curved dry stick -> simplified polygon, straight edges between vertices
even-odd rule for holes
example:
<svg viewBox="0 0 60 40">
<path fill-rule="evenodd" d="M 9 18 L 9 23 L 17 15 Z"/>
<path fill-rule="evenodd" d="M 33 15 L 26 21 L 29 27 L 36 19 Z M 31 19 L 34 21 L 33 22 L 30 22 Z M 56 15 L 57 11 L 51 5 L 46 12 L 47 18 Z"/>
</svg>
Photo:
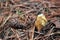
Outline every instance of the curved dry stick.
<svg viewBox="0 0 60 40">
<path fill-rule="evenodd" d="M 0 25 L 0 31 L 3 30 L 5 24 L 9 19 L 10 17 L 11 19 L 12 13 L 10 13 L 6 20 Z"/>
<path fill-rule="evenodd" d="M 15 33 L 16 37 L 17 38 L 19 39 L 17 40 L 21 40 L 21 39 L 16 30 L 11 28 L 11 30 Z"/>
</svg>

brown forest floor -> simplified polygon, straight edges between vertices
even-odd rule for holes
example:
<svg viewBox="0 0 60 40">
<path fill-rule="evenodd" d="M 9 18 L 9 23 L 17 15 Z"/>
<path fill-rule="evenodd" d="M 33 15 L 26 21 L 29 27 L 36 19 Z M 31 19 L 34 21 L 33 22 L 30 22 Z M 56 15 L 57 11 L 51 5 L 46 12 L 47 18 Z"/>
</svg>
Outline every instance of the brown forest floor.
<svg viewBox="0 0 60 40">
<path fill-rule="evenodd" d="M 59 0 L 58 1 L 54 0 L 47 1 L 37 0 L 0 0 L 0 40 L 60 40 L 60 4 Z M 46 17 L 48 22 L 46 23 L 45 27 L 41 28 L 41 31 L 38 32 L 38 28 L 37 30 L 34 24 L 36 20 L 36 19 L 39 14 L 44 14 Z"/>
</svg>

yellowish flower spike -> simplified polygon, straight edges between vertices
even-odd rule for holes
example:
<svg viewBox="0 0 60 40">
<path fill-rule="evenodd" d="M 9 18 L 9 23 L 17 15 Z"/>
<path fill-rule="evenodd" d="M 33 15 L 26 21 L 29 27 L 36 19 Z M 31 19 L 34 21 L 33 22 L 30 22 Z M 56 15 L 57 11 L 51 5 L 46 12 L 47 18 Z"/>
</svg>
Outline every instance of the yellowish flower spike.
<svg viewBox="0 0 60 40">
<path fill-rule="evenodd" d="M 42 30 L 40 29 L 42 28 L 46 25 L 47 21 L 46 17 L 44 16 L 46 15 L 40 14 L 37 16 L 37 20 L 35 21 L 35 25 L 38 31 Z"/>
</svg>

